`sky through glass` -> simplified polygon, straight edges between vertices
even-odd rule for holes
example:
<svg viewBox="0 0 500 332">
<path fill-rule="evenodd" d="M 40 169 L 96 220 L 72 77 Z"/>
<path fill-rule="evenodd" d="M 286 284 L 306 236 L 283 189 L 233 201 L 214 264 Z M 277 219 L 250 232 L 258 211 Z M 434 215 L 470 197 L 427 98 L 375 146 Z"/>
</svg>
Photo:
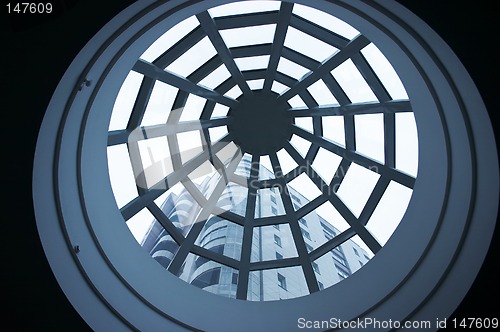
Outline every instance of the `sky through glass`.
<svg viewBox="0 0 500 332">
<path fill-rule="evenodd" d="M 168 73 L 194 82 L 199 89 L 224 96 L 214 100 L 192 93 L 184 93 L 181 87 L 155 80 L 142 118 L 135 131 L 139 138 L 137 146 L 139 161 L 132 159 L 134 141 L 130 139 L 120 144 L 108 144 L 108 164 L 111 184 L 118 207 L 122 209 L 132 202 L 145 188 L 138 188 L 137 177 L 148 169 L 155 169 L 156 175 L 146 179 L 147 186 L 154 186 L 180 166 L 185 165 L 229 134 L 226 120 L 232 104 L 247 93 L 242 83 L 227 85 L 235 76 L 235 69 L 253 92 L 266 88 L 265 76 L 258 76 L 274 62 L 277 75 L 271 83 L 271 90 L 285 97 L 295 85 L 306 81 L 313 72 L 361 35 L 359 31 L 337 18 L 309 7 L 295 4 L 293 8 L 290 24 L 283 40 L 283 46 L 291 56 L 275 58 L 268 52 L 254 50 L 252 55 L 234 57 L 234 67 L 227 63 L 214 65 L 212 70 L 202 77 L 196 76 L 202 66 L 215 60 L 220 49 L 209 36 L 200 33 L 202 24 L 197 16 L 187 18 L 165 33 L 145 51 L 140 60 L 147 64 L 168 63 L 162 69 Z M 415 179 L 418 167 L 418 148 L 417 129 L 404 87 L 395 70 L 379 49 L 372 43 L 367 43 L 355 57 L 346 59 L 331 69 L 325 77 L 310 82 L 304 91 L 287 99 L 288 111 L 293 117 L 296 130 L 290 139 L 291 147 L 303 158 L 313 160 L 309 166 L 356 218 L 362 218 L 368 205 L 374 204 L 371 198 L 380 186 L 385 186 L 369 217 L 365 222 L 366 228 L 381 245 L 385 244 L 400 222 L 411 198 L 412 188 L 399 182 L 399 178 Z M 276 23 L 234 28 L 219 29 L 219 35 L 225 47 L 237 54 L 242 48 L 252 46 L 272 47 L 279 30 Z M 148 80 L 147 74 L 132 70 L 126 78 L 116 98 L 109 127 L 110 134 L 126 130 L 142 85 Z M 213 8 L 208 11 L 215 24 L 232 15 L 264 12 L 277 13 L 280 9 L 280 1 L 250 1 L 234 3 Z M 322 191 L 305 171 L 285 184 L 310 201 L 322 196 Z M 127 225 L 138 242 L 142 241 L 155 218 L 147 209 L 143 209 L 127 220 Z M 317 213 L 341 231 L 349 227 L 342 213 L 327 200 L 317 208 Z M 163 60 L 163 54 L 186 40 L 186 36 L 200 34 L 197 42 L 180 56 L 169 61 Z M 290 174 L 300 166 L 286 148 L 281 148 L 276 154 L 283 174 Z M 322 35 L 335 37 L 336 43 L 329 43 L 301 30 L 307 23 L 322 27 Z M 217 173 L 218 165 L 208 162 L 205 170 L 190 179 L 198 184 Z M 379 79 L 382 92 L 375 90 L 369 80 L 369 73 L 360 71 L 360 55 L 371 69 L 371 75 Z M 394 162 L 387 153 L 388 118 L 393 118 Z M 263 154 L 260 158 L 260 167 L 273 174 L 273 164 L 269 156 Z M 309 154 L 316 141 L 311 136 L 319 136 L 324 145 L 318 147 L 312 159 Z M 168 191 L 179 194 L 190 184 L 182 181 Z M 352 239 L 371 254 L 370 249 L 358 235 Z M 381 184 L 388 173 L 396 175 L 385 184 Z M 213 110 L 210 117 L 205 116 L 206 109 L 210 103 Z M 356 157 L 348 163 L 343 160 L 353 152 Z M 299 64 L 292 59 L 306 59 Z M 370 167 L 366 166 L 367 161 L 373 161 Z M 341 40 L 345 45 L 339 46 Z"/>
</svg>

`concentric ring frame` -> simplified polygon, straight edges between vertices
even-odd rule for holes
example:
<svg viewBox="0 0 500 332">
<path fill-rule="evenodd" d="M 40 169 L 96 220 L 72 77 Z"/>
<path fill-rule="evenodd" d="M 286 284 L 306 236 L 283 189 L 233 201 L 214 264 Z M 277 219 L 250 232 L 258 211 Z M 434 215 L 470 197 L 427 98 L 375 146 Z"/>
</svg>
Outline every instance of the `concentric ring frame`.
<svg viewBox="0 0 500 332">
<path fill-rule="evenodd" d="M 380 320 L 433 320 L 449 316 L 464 297 L 481 265 L 489 245 L 496 218 L 498 199 L 498 165 L 492 129 L 483 103 L 472 81 L 454 54 L 435 33 L 410 12 L 393 1 L 334 1 L 312 0 L 302 3 L 335 15 L 355 27 L 381 50 L 397 71 L 410 98 L 419 132 L 419 173 L 406 214 L 390 240 L 365 267 L 339 284 L 307 296 L 285 301 L 260 302 L 240 301 L 224 298 L 198 289 L 168 273 L 139 247 L 124 222 L 114 200 L 107 171 L 106 146 L 109 120 L 114 99 L 125 77 L 145 49 L 165 31 L 185 18 L 227 1 L 220 0 L 200 1 L 140 1 L 126 9 L 110 22 L 91 40 L 74 61 L 61 81 L 52 99 L 42 125 L 37 146 L 34 169 L 34 202 L 38 228 L 46 255 L 61 287 L 75 308 L 94 330 L 200 330 L 204 331 L 261 330 L 292 331 L 298 329 L 297 320 L 302 317 L 308 320 L 327 320 L 333 317 L 343 320 L 370 317 Z"/>
</svg>

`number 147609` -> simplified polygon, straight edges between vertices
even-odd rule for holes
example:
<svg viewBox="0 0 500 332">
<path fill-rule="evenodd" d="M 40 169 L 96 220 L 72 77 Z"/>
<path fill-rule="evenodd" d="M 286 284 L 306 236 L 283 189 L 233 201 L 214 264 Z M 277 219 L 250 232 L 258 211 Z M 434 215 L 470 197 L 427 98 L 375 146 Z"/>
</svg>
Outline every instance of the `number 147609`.
<svg viewBox="0 0 500 332">
<path fill-rule="evenodd" d="M 6 3 L 8 14 L 50 14 L 53 10 L 53 6 L 51 2 L 45 3 L 32 3 L 27 2 L 27 3 Z"/>
<path fill-rule="evenodd" d="M 465 328 L 469 329 L 476 328 L 482 329 L 480 328 L 488 328 L 497 329 L 499 326 L 499 322 L 498 318 L 465 318 L 459 319 L 455 318 L 451 320 L 453 325 L 453 328 Z"/>
</svg>

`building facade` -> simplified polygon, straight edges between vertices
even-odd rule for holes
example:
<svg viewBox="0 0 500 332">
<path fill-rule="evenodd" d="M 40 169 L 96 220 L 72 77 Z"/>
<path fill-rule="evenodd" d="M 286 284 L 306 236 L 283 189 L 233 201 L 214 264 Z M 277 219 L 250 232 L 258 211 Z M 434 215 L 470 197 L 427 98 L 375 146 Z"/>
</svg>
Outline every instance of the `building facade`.
<svg viewBox="0 0 500 332">
<path fill-rule="evenodd" d="M 291 267 L 250 271 L 248 284 L 247 301 L 267 301 L 293 298 L 310 294 L 300 265 Z M 239 276 L 237 270 L 195 254 L 189 253 L 177 276 L 183 280 L 206 291 L 229 298 L 236 298 L 237 287 Z M 353 240 L 348 240 L 311 263 L 316 276 L 319 290 L 329 287 L 346 278 L 364 265 L 372 256 Z M 284 223 L 267 226 L 254 227 L 250 263 L 278 260 L 297 257 L 297 250 L 289 225 Z M 211 215 L 207 220 L 194 245 L 240 261 L 242 247 L 243 227 L 218 215 Z M 185 188 L 177 193 L 170 193 L 161 206 L 162 211 L 172 223 L 185 237 L 188 233 L 201 209 Z M 158 220 L 154 219 L 141 244 L 157 262 L 167 269 L 180 246 Z M 298 220 L 308 253 L 312 251 L 337 235 L 341 232 L 316 212 L 313 211 Z M 255 219 L 286 215 L 279 189 L 274 187 L 256 190 Z M 248 188 L 229 181 L 217 203 L 217 207 L 244 217 L 247 203 Z M 295 211 L 309 202 L 297 189 L 287 186 Z M 251 159 L 246 155 L 237 167 L 235 174 L 249 178 L 251 169 Z M 207 177 L 197 186 L 201 193 L 211 192 L 219 177 L 213 175 Z M 272 179 L 275 174 L 260 164 L 259 171 L 259 180 Z"/>
</svg>

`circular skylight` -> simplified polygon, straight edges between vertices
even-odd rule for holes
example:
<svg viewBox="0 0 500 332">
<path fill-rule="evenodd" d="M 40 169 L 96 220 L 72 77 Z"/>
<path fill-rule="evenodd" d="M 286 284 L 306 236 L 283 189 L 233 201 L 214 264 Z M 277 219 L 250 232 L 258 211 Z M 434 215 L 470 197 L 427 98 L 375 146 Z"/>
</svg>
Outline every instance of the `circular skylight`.
<svg viewBox="0 0 500 332">
<path fill-rule="evenodd" d="M 77 311 L 95 330 L 185 331 L 301 331 L 298 320 L 329 321 L 332 317 L 344 321 L 433 321 L 450 316 L 473 282 L 488 249 L 498 207 L 499 175 L 494 136 L 480 95 L 463 67 L 442 40 L 420 20 L 394 1 L 350 1 L 266 2 L 248 1 L 229 4 L 227 0 L 137 1 L 106 25 L 75 59 L 54 94 L 41 127 L 34 163 L 34 205 L 41 241 L 57 280 Z"/>
<path fill-rule="evenodd" d="M 122 85 L 115 102 L 109 128 L 108 160 L 111 185 L 121 212 L 138 243 L 164 268 L 192 285 L 226 297 L 259 301 L 293 298 L 322 290 L 346 278 L 366 264 L 386 243 L 403 217 L 411 197 L 417 171 L 418 145 L 416 125 L 408 96 L 394 68 L 375 44 L 347 23 L 327 13 L 300 4 L 272 1 L 232 2 L 212 8 L 185 19 L 164 33 L 138 59 Z"/>
</svg>

